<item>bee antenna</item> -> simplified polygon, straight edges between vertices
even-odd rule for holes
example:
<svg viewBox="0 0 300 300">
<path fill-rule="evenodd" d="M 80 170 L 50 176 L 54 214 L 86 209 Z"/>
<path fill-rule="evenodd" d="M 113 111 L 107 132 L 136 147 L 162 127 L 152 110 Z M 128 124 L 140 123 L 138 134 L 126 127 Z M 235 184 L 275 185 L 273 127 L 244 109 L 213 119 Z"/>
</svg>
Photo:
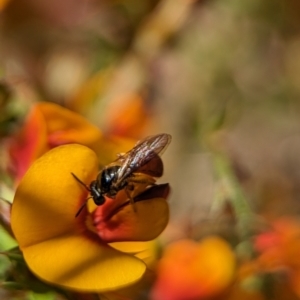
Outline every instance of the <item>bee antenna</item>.
<svg viewBox="0 0 300 300">
<path fill-rule="evenodd" d="M 80 183 L 82 185 L 89 191 L 90 191 L 90 188 L 78 178 L 75 174 L 71 172 L 71 174 L 74 178 L 74 179 Z"/>
<path fill-rule="evenodd" d="M 75 216 L 75 218 L 78 216 L 86 205 L 88 200 L 93 197 L 88 197 L 85 201 L 81 206 L 77 212 Z"/>
</svg>

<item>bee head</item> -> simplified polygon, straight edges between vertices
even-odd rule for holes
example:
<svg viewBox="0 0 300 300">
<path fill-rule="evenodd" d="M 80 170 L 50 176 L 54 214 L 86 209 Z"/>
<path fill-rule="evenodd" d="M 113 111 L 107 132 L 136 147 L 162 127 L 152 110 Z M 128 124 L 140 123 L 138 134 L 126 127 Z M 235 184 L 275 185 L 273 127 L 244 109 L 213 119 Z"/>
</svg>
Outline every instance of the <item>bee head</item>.
<svg viewBox="0 0 300 300">
<path fill-rule="evenodd" d="M 95 180 L 96 181 L 92 181 L 90 185 L 90 193 L 96 205 L 99 205 L 97 206 L 104 204 L 105 200 L 104 196 L 102 195 L 104 194 L 101 190 L 99 186 L 97 185 L 97 181 Z"/>
</svg>

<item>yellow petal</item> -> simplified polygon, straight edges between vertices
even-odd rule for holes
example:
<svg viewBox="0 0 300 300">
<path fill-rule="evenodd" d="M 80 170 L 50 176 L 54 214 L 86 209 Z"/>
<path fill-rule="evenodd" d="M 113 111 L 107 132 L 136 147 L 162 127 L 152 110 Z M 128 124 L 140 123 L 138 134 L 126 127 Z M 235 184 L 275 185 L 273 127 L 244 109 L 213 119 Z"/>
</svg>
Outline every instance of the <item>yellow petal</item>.
<svg viewBox="0 0 300 300">
<path fill-rule="evenodd" d="M 128 253 L 134 254 L 146 251 L 148 251 L 150 248 L 152 251 L 156 244 L 156 242 L 152 241 L 149 241 L 145 242 L 115 242 L 110 244 L 110 246 L 120 251 Z"/>
<path fill-rule="evenodd" d="M 80 291 L 107 291 L 121 288 L 134 283 L 140 279 L 144 273 L 146 268 L 143 262 L 131 256 L 113 249 L 108 246 L 103 246 L 96 242 L 78 234 L 68 234 L 27 247 L 23 250 L 25 259 L 31 269 L 37 276 L 46 281 L 64 287 Z"/>
<path fill-rule="evenodd" d="M 233 252 L 228 242 L 218 237 L 211 236 L 203 240 L 199 245 L 200 255 L 197 259 L 198 267 L 203 267 L 203 270 L 207 270 L 211 276 L 206 276 L 207 274 L 203 271 L 202 275 L 199 271 L 199 268 L 196 268 L 192 271 L 197 272 L 203 276 L 203 285 L 206 289 L 208 293 L 217 293 L 229 285 L 231 282 L 235 273 L 235 257 Z"/>
<path fill-rule="evenodd" d="M 137 141 L 134 139 L 127 138 L 110 135 L 104 136 L 101 145 L 102 146 L 98 148 L 96 152 L 98 155 L 99 160 L 101 164 L 105 165 L 110 163 L 115 160 L 116 160 L 118 154 L 120 153 L 124 153 L 128 151 L 133 148 Z"/>
<path fill-rule="evenodd" d="M 119 289 L 112 292 L 107 292 L 101 295 L 100 294 L 100 299 L 110 300 L 124 300 L 141 299 L 145 299 L 145 296 L 150 287 L 152 286 L 155 279 L 155 273 L 156 272 L 147 270 L 144 275 L 143 278 L 136 283 L 125 288 Z"/>
<path fill-rule="evenodd" d="M 88 148 L 77 144 L 59 146 L 53 149 L 35 161 L 23 178 L 18 187 L 15 196 L 12 208 L 12 228 L 21 248 L 70 232 L 78 231 L 77 222 L 75 215 L 82 202 L 87 197 L 87 191 L 72 177 L 71 172 L 77 175 L 83 182 L 89 182 L 94 179 L 97 173 L 97 158 L 94 152 Z"/>
<path fill-rule="evenodd" d="M 156 240 L 151 240 L 153 241 L 141 242 L 119 242 L 111 243 L 110 246 L 118 250 L 129 254 L 133 254 L 136 257 L 144 261 L 144 262 L 147 266 L 147 269 L 153 269 L 154 263 L 155 263 L 158 256 L 158 244 Z"/>
</svg>

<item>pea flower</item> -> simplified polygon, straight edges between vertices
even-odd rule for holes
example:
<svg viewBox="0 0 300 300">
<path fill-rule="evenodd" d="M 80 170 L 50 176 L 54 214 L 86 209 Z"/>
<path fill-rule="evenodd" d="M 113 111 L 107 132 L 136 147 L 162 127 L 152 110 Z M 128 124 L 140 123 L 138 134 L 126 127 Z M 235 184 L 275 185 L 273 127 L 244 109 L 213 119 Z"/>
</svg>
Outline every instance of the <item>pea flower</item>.
<svg viewBox="0 0 300 300">
<path fill-rule="evenodd" d="M 226 289 L 233 280 L 235 272 L 235 257 L 232 250 L 226 241 L 218 237 L 208 237 L 199 242 L 186 239 L 180 240 L 171 244 L 167 247 L 161 260 L 158 264 L 157 273 L 157 280 L 152 291 L 152 300 L 178 300 L 201 299 L 214 296 Z"/>
<path fill-rule="evenodd" d="M 104 117 L 107 131 L 110 135 L 128 137 L 128 136 L 136 138 L 139 138 L 152 121 L 150 112 L 148 107 L 146 107 L 146 102 L 144 98 L 141 94 L 137 93 L 128 93 L 130 94 L 120 96 L 120 95 L 111 101 L 110 107 L 107 111 Z"/>
<path fill-rule="evenodd" d="M 34 162 L 20 182 L 16 192 L 12 207 L 11 218 L 11 226 L 25 260 L 32 272 L 43 281 L 69 289 L 86 292 L 104 292 L 122 288 L 137 282 L 143 275 L 147 267 L 138 254 L 144 250 L 141 245 L 135 247 L 136 253 L 124 241 L 136 241 L 140 242 L 152 240 L 160 234 L 167 224 L 169 212 L 166 199 L 168 192 L 168 185 L 155 186 L 135 197 L 135 206 L 131 205 L 123 193 L 119 193 L 115 199 L 106 198 L 105 205 L 95 206 L 91 199 L 76 219 L 75 215 L 88 197 L 88 191 L 72 177 L 71 171 L 87 185 L 96 178 L 98 170 L 98 158 L 92 150 L 84 146 L 76 144 L 70 144 L 57 147 L 49 151 Z"/>
<path fill-rule="evenodd" d="M 95 126 L 90 123 L 84 118 L 78 114 L 71 111 L 56 104 L 47 102 L 41 102 L 34 105 L 30 111 L 20 131 L 10 140 L 9 151 L 12 163 L 10 168 L 15 177 L 17 182 L 20 180 L 34 160 L 35 160 L 49 150 L 62 144 L 77 143 L 85 145 L 94 150 L 98 149 L 102 136 L 101 131 Z"/>
<path fill-rule="evenodd" d="M 286 216 L 275 220 L 271 224 L 271 229 L 256 236 L 254 243 L 255 248 L 259 254 L 257 259 L 252 262 L 256 268 L 256 272 L 264 273 L 277 272 L 282 272 L 287 275 L 287 282 L 291 289 L 299 296 L 300 294 L 300 260 L 299 256 L 300 246 L 300 225 L 299 220 Z"/>
</svg>

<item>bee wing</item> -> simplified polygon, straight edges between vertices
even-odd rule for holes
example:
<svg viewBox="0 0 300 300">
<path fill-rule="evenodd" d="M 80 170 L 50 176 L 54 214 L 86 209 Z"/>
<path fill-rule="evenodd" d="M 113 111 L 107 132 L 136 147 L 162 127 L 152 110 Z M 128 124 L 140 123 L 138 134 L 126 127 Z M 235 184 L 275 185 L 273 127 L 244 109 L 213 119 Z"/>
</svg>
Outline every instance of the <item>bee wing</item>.
<svg viewBox="0 0 300 300">
<path fill-rule="evenodd" d="M 163 174 L 163 164 L 162 160 L 159 155 L 156 154 L 151 160 L 144 165 L 140 167 L 140 168 L 136 170 L 137 172 L 149 175 L 153 177 L 161 177 Z"/>
<path fill-rule="evenodd" d="M 161 159 L 158 155 L 162 154 L 167 147 L 171 141 L 171 135 L 167 134 L 160 134 L 156 135 L 150 136 L 138 142 L 131 150 L 124 154 L 119 157 L 118 161 L 121 162 L 121 168 L 119 169 L 116 184 L 117 185 L 131 174 L 136 171 L 140 171 L 147 174 L 157 177 L 162 175 L 163 168 Z M 157 167 L 157 170 L 154 168 Z"/>
</svg>

